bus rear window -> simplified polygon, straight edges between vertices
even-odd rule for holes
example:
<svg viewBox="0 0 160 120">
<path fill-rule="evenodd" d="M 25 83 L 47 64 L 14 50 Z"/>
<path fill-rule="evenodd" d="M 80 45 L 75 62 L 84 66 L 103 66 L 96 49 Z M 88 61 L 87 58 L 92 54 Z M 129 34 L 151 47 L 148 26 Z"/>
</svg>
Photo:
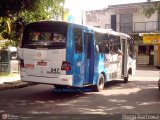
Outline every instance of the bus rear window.
<svg viewBox="0 0 160 120">
<path fill-rule="evenodd" d="M 66 24 L 54 23 L 34 23 L 32 24 L 27 26 L 24 32 L 23 38 L 22 41 L 22 48 L 27 48 L 36 49 L 40 48 L 57 49 L 62 49 L 66 47 L 67 37 L 67 26 Z"/>
</svg>

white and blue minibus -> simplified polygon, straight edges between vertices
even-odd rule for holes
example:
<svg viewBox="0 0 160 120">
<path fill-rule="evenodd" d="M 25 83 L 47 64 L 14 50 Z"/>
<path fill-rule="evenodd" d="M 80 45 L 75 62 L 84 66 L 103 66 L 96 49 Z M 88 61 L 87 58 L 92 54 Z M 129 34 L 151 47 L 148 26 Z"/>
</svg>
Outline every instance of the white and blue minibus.
<svg viewBox="0 0 160 120">
<path fill-rule="evenodd" d="M 104 87 L 105 82 L 110 80 L 123 78 L 124 82 L 128 82 L 129 75 L 133 75 L 135 72 L 136 64 L 135 57 L 134 44 L 134 40 L 128 35 L 110 30 L 103 29 L 97 28 L 60 21 L 41 21 L 37 22 L 31 23 L 26 26 L 23 33 L 22 42 L 21 46 L 19 50 L 20 66 L 21 81 L 32 82 L 47 84 L 51 84 L 58 88 L 63 88 L 68 86 L 81 88 L 92 85 L 95 91 L 101 91 Z"/>
</svg>

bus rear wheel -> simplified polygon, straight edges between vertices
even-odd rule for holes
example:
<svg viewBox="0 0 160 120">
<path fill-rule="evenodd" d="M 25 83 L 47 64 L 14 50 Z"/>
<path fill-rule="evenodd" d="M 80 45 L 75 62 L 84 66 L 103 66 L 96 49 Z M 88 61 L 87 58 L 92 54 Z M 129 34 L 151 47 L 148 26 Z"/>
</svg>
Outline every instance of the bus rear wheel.
<svg viewBox="0 0 160 120">
<path fill-rule="evenodd" d="M 57 89 L 66 89 L 67 87 L 68 86 L 60 85 L 55 85 L 53 86 Z"/>
<path fill-rule="evenodd" d="M 158 81 L 158 87 L 160 91 L 160 78 Z"/>
<path fill-rule="evenodd" d="M 97 92 L 99 92 L 104 89 L 105 80 L 104 79 L 104 75 L 102 74 L 100 74 L 96 85 L 94 86 L 95 88 L 93 89 Z"/>
</svg>

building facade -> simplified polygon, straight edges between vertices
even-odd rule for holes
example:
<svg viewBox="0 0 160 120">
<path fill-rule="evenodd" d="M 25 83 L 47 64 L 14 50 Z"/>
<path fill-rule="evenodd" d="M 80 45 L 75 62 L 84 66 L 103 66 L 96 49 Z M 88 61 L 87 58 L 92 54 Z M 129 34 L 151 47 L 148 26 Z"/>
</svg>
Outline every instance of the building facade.
<svg viewBox="0 0 160 120">
<path fill-rule="evenodd" d="M 144 11 L 145 8 L 149 5 L 159 4 L 160 2 L 152 2 L 150 3 L 145 2 L 141 3 L 125 4 L 120 5 L 116 5 L 108 6 L 108 8 L 100 10 L 88 11 L 86 11 L 85 16 L 85 24 L 97 27 L 109 29 L 112 29 L 116 31 L 126 33 L 132 36 L 135 40 L 137 55 L 137 64 L 140 65 L 156 65 L 160 64 L 160 46 L 159 44 L 160 42 L 158 38 L 158 42 L 153 42 L 145 43 L 143 39 L 143 35 L 147 34 L 151 35 L 158 34 L 159 31 L 160 33 L 160 13 L 156 12 L 149 17 L 149 18 L 145 16 Z"/>
</svg>

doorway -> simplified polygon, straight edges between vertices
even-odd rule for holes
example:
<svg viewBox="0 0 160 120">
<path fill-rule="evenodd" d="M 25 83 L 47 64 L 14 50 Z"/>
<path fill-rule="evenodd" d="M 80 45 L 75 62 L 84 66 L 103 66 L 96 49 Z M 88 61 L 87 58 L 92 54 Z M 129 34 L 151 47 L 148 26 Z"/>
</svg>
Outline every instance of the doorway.
<svg viewBox="0 0 160 120">
<path fill-rule="evenodd" d="M 154 64 L 154 45 L 139 45 L 138 48 L 138 64 L 155 65 Z"/>
</svg>

